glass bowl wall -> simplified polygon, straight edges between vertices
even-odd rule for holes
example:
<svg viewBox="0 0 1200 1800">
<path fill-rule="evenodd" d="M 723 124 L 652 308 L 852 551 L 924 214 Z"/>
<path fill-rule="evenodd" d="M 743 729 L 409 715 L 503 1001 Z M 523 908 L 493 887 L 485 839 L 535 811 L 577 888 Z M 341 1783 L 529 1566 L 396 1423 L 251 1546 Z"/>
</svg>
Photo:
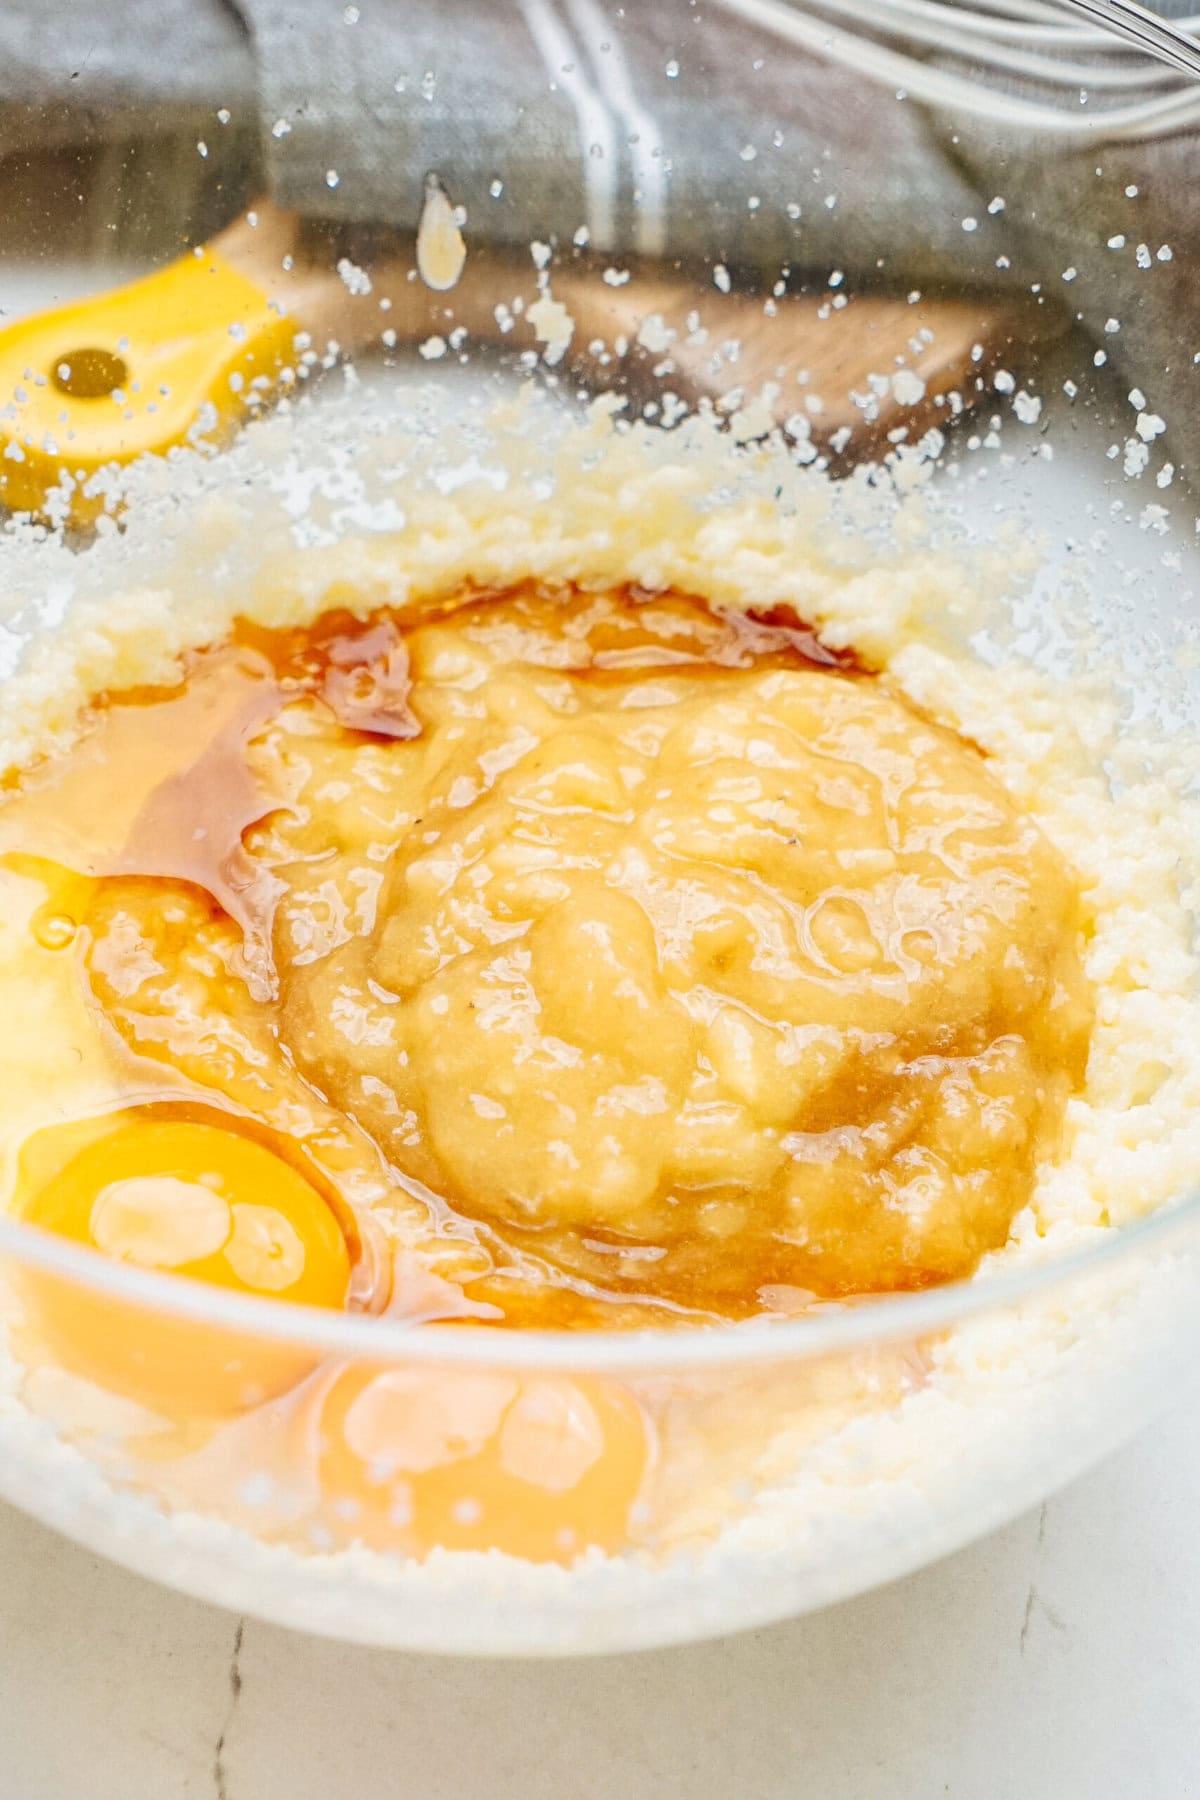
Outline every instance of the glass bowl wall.
<svg viewBox="0 0 1200 1800">
<path fill-rule="evenodd" d="M 482 1653 L 594 1652 L 686 1640 L 816 1607 L 897 1575 L 1012 1517 L 1118 1444 L 1156 1411 L 1180 1402 L 1200 1331 L 1200 1211 L 1191 1203 L 1123 1233 L 1099 1234 L 1095 1250 L 1004 1278 L 788 1322 L 675 1336 L 515 1334 L 336 1317 L 236 1298 L 115 1266 L 0 1218 L 0 1493 L 85 1544 L 178 1588 L 307 1630 L 409 1648 Z M 1160 640 L 1168 660 L 1188 629 L 1194 569 L 1188 545 L 1165 563 L 1159 539 L 1138 528 L 1146 497 L 1108 450 L 1131 429 L 1127 388 L 1056 295 L 1060 329 L 1004 344 L 1007 383 L 943 414 L 939 476 L 981 528 L 1001 512 L 1057 534 L 1049 562 L 1075 554 L 1076 525 L 1091 513 L 1110 535 L 1094 570 L 1093 603 L 1109 607 L 1114 641 L 1128 628 L 1130 570 L 1137 579 L 1139 630 Z M 263 180 L 253 133 L 215 130 L 205 158 L 161 121 L 119 153 L 65 145 L 0 158 L 0 295 L 10 318 L 145 270 L 228 222 Z M 928 248 L 913 239 L 911 268 L 883 220 L 877 259 L 889 290 L 977 307 L 981 339 L 992 327 L 995 294 L 932 272 Z M 465 384 L 502 389 L 520 370 L 504 351 L 478 351 L 452 378 L 402 345 L 362 361 L 373 382 L 444 383 L 448 406 Z M 988 439 L 1020 388 L 1042 398 L 1037 430 Z M 827 294 L 836 231 L 822 225 L 807 273 L 794 286 Z M 314 259 L 337 260 L 337 233 L 312 240 Z M 769 299 L 762 271 L 734 271 L 735 281 Z M 930 219 L 930 239 L 949 241 L 962 219 Z M 991 183 L 1003 195 L 1008 169 L 997 156 Z M 696 296 L 712 291 L 711 269 L 696 270 Z M 862 83 L 864 117 L 879 90 Z M 575 1561 L 579 1537 L 600 1545 Z"/>
</svg>

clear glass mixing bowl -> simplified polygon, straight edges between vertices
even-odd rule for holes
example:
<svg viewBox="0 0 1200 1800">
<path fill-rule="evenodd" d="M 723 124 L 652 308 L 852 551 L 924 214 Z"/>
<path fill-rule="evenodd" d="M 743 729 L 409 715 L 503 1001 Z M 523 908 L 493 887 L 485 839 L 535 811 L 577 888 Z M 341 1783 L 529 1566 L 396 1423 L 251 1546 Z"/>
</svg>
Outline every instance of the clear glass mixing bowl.
<svg viewBox="0 0 1200 1800">
<path fill-rule="evenodd" d="M 975 1282 L 788 1320 L 678 1334 L 512 1333 L 446 1324 L 428 1328 L 251 1300 L 117 1264 L 0 1217 L 0 1494 L 81 1542 L 169 1585 L 300 1629 L 412 1649 L 489 1653 L 604 1652 L 710 1635 L 816 1607 L 894 1577 L 1002 1523 L 1087 1467 L 1181 1395 L 1200 1335 L 1200 1198 L 1126 1229 L 1096 1232 L 1093 1247 Z M 924 200 L 925 235 L 899 228 L 893 201 L 876 207 L 877 257 L 857 232 L 856 269 L 879 265 L 888 291 L 978 309 L 979 369 L 1003 365 L 1005 378 L 939 410 L 935 481 L 984 536 L 1002 516 L 1049 537 L 1036 595 L 1083 567 L 1090 607 L 1116 644 L 1132 632 L 1158 650 L 1132 682 L 1144 711 L 1157 707 L 1160 670 L 1173 664 L 1200 700 L 1187 643 L 1197 570 L 1184 484 L 1149 493 L 1118 447 L 1130 437 L 1132 369 L 1104 356 L 1103 294 L 1076 308 L 1070 285 L 1053 294 L 1054 331 L 995 333 L 995 295 L 949 254 L 965 223 L 958 197 Z M 0 157 L 0 298 L 13 318 L 149 269 L 228 221 L 262 182 L 255 132 L 214 126 L 202 157 L 162 113 L 140 119 L 127 148 L 91 149 L 71 132 Z M 467 368 L 431 364 L 403 346 L 359 361 L 374 383 L 440 383 L 447 407 L 468 387 L 500 390 L 513 379 L 515 352 L 473 351 Z M 838 207 L 824 205 L 847 149 L 831 135 L 830 154 L 806 182 L 800 291 L 836 295 Z M 171 1415 L 170 1395 L 198 1367 L 251 1377 L 264 1402 L 232 1424 Z M 719 89 L 720 71 L 686 60 L 671 72 L 672 102 L 705 106 Z M 88 1320 L 130 1381 L 98 1382 L 74 1360 L 80 1329 Z M 537 1541 L 538 1559 L 504 1554 L 506 1523 L 489 1551 L 473 1549 L 485 1506 Z M 589 1507 L 624 1522 L 615 1540 L 573 1562 L 571 1534 Z M 1004 197 L 1027 148 L 979 147 L 988 193 Z M 866 133 L 885 89 L 841 75 L 838 96 Z M 1044 264 L 1008 247 L 1011 292 L 1048 283 Z M 1077 228 L 1091 253 L 1109 237 L 1138 235 L 1113 203 L 1111 227 Z M 771 293 L 762 268 L 732 268 L 735 290 Z M 695 278 L 698 305 L 711 289 L 717 250 Z M 1014 422 L 1010 398 L 1023 389 L 1041 403 Z M 1192 360 L 1181 322 L 1176 390 Z M 1165 378 L 1156 366 L 1144 380 L 1161 409 Z M 340 248 L 324 239 L 309 254 L 327 266 Z M 1166 501 L 1184 532 L 1145 508 Z M 897 178 L 882 158 L 880 194 Z M 904 180 L 917 179 L 910 140 Z"/>
<path fill-rule="evenodd" d="M 504 1334 L 452 1326 L 420 1329 L 229 1297 L 117 1266 L 0 1220 L 7 1311 L 35 1322 L 16 1334 L 25 1372 L 0 1411 L 0 1487 L 5 1497 L 101 1553 L 183 1590 L 286 1625 L 360 1641 L 459 1653 L 576 1654 L 657 1645 L 748 1627 L 832 1602 L 909 1571 L 1012 1518 L 1117 1446 L 1157 1411 L 1180 1400 L 1200 1335 L 1200 1216 L 1194 1203 L 1109 1239 L 1101 1248 L 1010 1278 L 866 1305 L 843 1314 L 693 1335 Z M 627 1542 L 570 1566 L 457 1550 L 454 1519 L 498 1494 L 495 1470 L 506 1462 L 520 1475 L 520 1419 L 561 1439 L 565 1484 L 595 1455 L 583 1479 L 619 1491 L 637 1464 L 626 1421 L 633 1400 L 652 1424 L 652 1462 Z M 188 1361 L 272 1369 L 298 1385 L 248 1418 L 237 1450 L 208 1463 L 202 1426 L 173 1432 L 117 1399 L 105 1406 L 55 1360 L 65 1321 L 102 1306 L 114 1342 L 162 1369 Z M 436 1481 L 435 1548 L 414 1552 L 411 1515 L 391 1514 L 386 1459 L 391 1443 L 419 1508 Z M 553 1515 L 560 1495 L 538 1487 L 527 1498 Z"/>
</svg>

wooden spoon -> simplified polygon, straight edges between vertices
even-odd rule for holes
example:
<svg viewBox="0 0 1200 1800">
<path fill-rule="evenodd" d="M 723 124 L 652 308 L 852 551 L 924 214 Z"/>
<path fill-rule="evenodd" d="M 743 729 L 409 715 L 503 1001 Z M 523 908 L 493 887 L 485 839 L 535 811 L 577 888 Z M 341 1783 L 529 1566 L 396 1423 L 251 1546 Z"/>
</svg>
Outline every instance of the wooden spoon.
<svg viewBox="0 0 1200 1800">
<path fill-rule="evenodd" d="M 297 219 L 264 203 L 197 249 L 140 281 L 22 320 L 0 333 L 0 397 L 12 398 L 0 421 L 0 499 L 11 508 L 37 511 L 64 473 L 82 482 L 105 465 L 165 451 L 197 431 L 219 435 L 319 364 L 343 354 L 421 346 L 430 358 L 497 346 L 599 391 L 617 390 L 661 416 L 707 401 L 736 414 L 743 432 L 762 427 L 767 415 L 747 412 L 751 400 L 764 400 L 771 418 L 835 455 L 861 459 L 976 403 L 996 365 L 1060 333 L 1061 317 L 1033 301 L 906 299 L 870 294 L 779 294 L 767 300 L 718 289 L 707 275 L 658 266 L 610 267 L 573 251 L 540 272 L 532 257 L 488 248 L 471 250 L 452 289 L 434 292 L 420 276 L 415 242 L 392 239 L 362 267 L 310 242 Z"/>
</svg>

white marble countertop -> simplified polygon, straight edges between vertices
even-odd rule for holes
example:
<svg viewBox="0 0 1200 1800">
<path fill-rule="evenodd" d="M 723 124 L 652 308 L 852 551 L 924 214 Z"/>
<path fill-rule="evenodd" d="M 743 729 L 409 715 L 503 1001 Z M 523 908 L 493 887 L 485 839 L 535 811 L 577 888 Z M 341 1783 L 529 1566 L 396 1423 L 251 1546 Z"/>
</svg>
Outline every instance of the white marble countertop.
<svg viewBox="0 0 1200 1800">
<path fill-rule="evenodd" d="M 792 1624 L 690 1648 L 556 1664 L 413 1657 L 307 1639 L 179 1597 L 119 1571 L 0 1506 L 0 1800 L 517 1800 L 802 1800 L 1117 1800 L 1181 1800 L 1200 1791 L 1200 1441 L 1190 1414 L 1180 1413 L 1080 1483 L 996 1536 L 889 1588 Z"/>
</svg>

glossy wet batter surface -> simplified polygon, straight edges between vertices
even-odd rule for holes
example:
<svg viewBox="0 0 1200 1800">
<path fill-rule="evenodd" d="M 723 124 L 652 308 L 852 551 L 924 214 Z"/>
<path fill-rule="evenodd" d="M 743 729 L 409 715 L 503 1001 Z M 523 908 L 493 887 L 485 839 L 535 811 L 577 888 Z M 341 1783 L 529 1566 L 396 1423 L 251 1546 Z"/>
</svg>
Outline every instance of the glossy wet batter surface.
<svg viewBox="0 0 1200 1800">
<path fill-rule="evenodd" d="M 161 1113 L 250 1136 L 304 1175 L 359 1232 L 357 1293 L 382 1305 L 391 1281 L 439 1284 L 438 1310 L 526 1324 L 621 1324 L 796 1310 L 817 1299 L 918 1287 L 969 1274 L 1031 1197 L 1037 1161 L 1056 1150 L 1066 1098 L 1082 1078 L 1091 1020 L 1072 875 L 1030 819 L 1014 806 L 978 751 L 788 624 L 721 617 L 692 599 L 529 589 L 448 605 L 419 623 L 331 616 L 311 632 L 253 632 L 196 659 L 183 690 L 114 697 L 74 756 L 41 771 L 4 811 L 4 850 L 47 890 L 35 929 L 75 961 L 110 1057 L 129 1073 L 125 1126 Z M 265 1291 L 304 1256 L 304 1223 L 275 1228 L 239 1196 L 240 1263 Z M 95 1215 L 145 1238 L 146 1158 L 138 1148 L 123 1190 Z M 212 1248 L 183 1244 L 176 1221 L 175 1267 Z M 214 1206 L 189 1207 L 215 1244 Z"/>
</svg>

